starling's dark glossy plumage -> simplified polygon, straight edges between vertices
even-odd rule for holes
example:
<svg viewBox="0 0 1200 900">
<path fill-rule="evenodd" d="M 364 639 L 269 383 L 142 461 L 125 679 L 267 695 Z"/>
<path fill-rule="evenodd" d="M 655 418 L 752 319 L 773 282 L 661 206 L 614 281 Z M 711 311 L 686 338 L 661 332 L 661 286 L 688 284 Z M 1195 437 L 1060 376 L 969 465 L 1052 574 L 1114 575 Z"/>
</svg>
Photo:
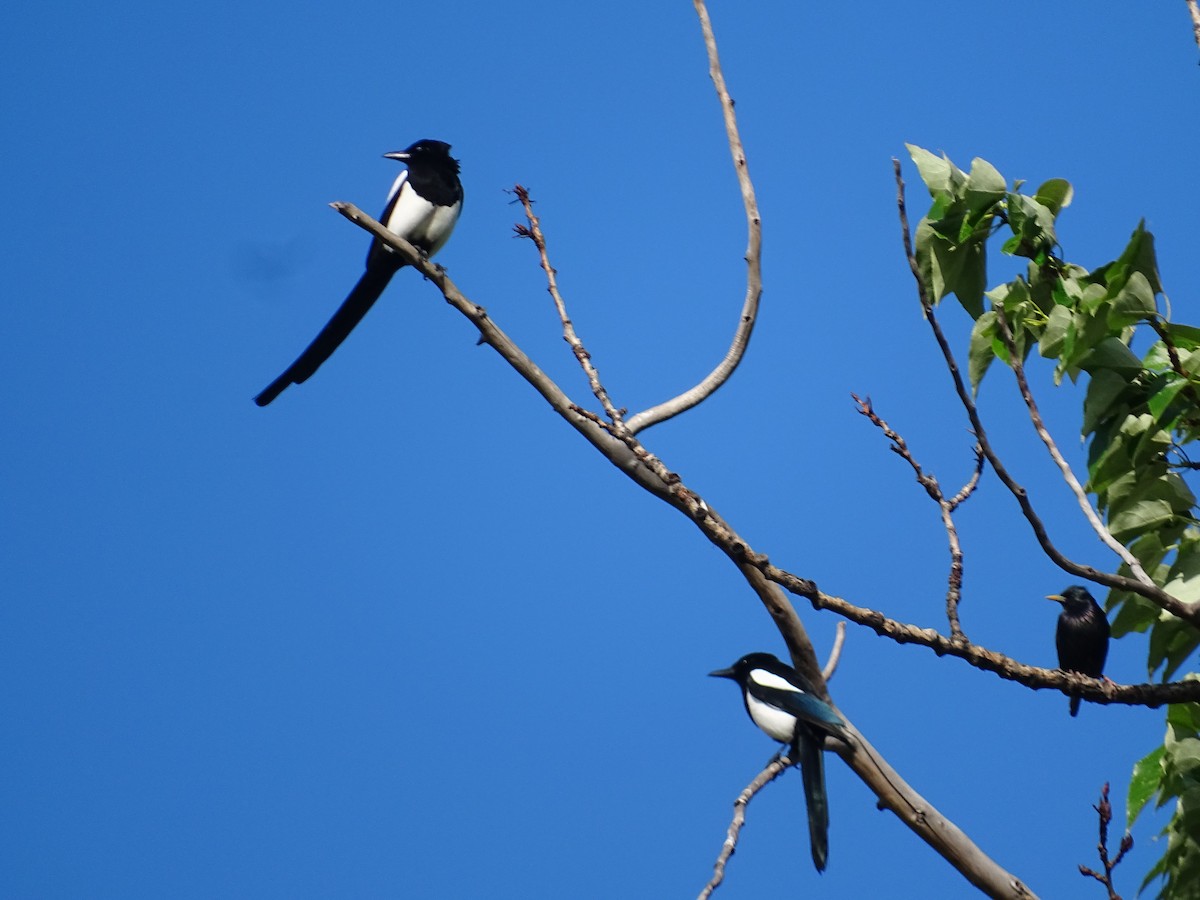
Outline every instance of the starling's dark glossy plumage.
<svg viewBox="0 0 1200 900">
<path fill-rule="evenodd" d="M 1105 612 L 1086 589 L 1080 586 L 1070 586 L 1059 595 L 1051 595 L 1046 598 L 1062 604 L 1063 608 L 1057 622 L 1056 643 L 1060 669 L 1096 678 L 1101 678 L 1107 656 L 1110 628 Z M 1071 696 L 1069 709 L 1071 717 L 1077 715 L 1081 701 L 1079 696 Z"/>
<path fill-rule="evenodd" d="M 812 858 L 818 871 L 824 871 L 827 862 L 829 814 L 824 772 L 823 744 L 826 733 L 846 741 L 843 721 L 829 705 L 812 694 L 812 686 L 795 670 L 768 653 L 750 653 L 728 668 L 711 672 L 711 676 L 727 678 L 737 682 L 742 689 L 745 707 L 753 722 L 772 739 L 789 744 L 791 758 L 799 762 L 806 799 Z"/>
</svg>

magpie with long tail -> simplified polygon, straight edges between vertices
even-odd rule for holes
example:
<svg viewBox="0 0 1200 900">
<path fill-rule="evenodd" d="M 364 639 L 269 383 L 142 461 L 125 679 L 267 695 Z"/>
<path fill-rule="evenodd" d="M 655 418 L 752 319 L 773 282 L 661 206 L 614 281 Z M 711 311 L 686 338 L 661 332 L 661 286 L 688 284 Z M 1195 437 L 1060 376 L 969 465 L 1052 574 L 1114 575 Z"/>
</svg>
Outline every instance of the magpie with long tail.
<svg viewBox="0 0 1200 900">
<path fill-rule="evenodd" d="M 459 177 L 459 163 L 449 155 L 450 145 L 439 140 L 419 140 L 404 150 L 383 154 L 387 158 L 405 163 L 407 167 L 395 180 L 380 221 L 387 229 L 411 243 L 427 257 L 433 257 L 448 240 L 461 212 L 464 194 Z M 336 350 L 379 298 L 393 275 L 406 264 L 379 239 L 373 238 L 368 252 L 364 274 L 320 333 L 285 371 L 253 399 L 260 408 L 269 405 L 286 387 L 306 381 Z"/>
<path fill-rule="evenodd" d="M 800 673 L 771 654 L 757 652 L 743 656 L 728 668 L 710 672 L 710 676 L 731 679 L 741 687 L 745 707 L 752 721 L 772 739 L 788 745 L 791 758 L 799 761 L 806 799 L 812 859 L 818 872 L 825 871 L 828 855 L 829 808 L 824 773 L 823 746 L 825 736 L 829 735 L 848 743 L 844 722 L 829 705 L 814 695 L 813 688 Z"/>
</svg>

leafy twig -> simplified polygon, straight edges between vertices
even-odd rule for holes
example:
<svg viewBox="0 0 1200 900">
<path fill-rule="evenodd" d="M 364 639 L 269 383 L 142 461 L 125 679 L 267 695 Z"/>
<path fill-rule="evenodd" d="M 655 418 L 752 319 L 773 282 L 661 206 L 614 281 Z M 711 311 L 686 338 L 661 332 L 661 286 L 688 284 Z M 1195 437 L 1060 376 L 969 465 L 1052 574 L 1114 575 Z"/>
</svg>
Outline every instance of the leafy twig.
<svg viewBox="0 0 1200 900">
<path fill-rule="evenodd" d="M 966 387 L 950 346 L 939 325 L 913 249 L 906 208 L 904 186 L 899 159 L 892 159 L 897 189 L 897 203 L 904 247 L 911 271 L 916 282 L 919 300 L 944 359 L 959 398 L 967 414 L 980 446 L 997 476 L 1014 497 L 1043 551 L 1051 561 L 1068 573 L 1093 582 L 1146 597 L 1163 609 L 1200 628 L 1200 603 L 1190 605 L 1183 603 L 1160 588 L 1137 579 L 1102 571 L 1093 567 L 1080 564 L 1066 557 L 1051 541 L 1043 523 L 1035 511 L 1025 488 L 1013 478 L 992 448 L 974 402 Z"/>
<path fill-rule="evenodd" d="M 1089 523 L 1101 541 L 1116 554 L 1141 583 L 1153 587 L 1154 583 L 1131 552 L 1113 537 L 1088 499 L 1086 493 L 1075 476 L 1069 464 L 1062 455 L 1045 425 L 1025 375 L 1024 368 L 1002 305 L 996 303 L 993 307 L 998 332 L 1008 351 L 1009 361 L 1033 426 L 1062 475 Z"/>
</svg>

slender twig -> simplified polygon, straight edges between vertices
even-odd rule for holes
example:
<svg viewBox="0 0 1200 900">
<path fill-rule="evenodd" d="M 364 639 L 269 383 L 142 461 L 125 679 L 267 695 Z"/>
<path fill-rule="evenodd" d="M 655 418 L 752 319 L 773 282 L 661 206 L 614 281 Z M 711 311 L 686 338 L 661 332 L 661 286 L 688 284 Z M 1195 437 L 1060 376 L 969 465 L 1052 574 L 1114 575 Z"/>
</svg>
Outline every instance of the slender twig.
<svg viewBox="0 0 1200 900">
<path fill-rule="evenodd" d="M 557 285 L 556 270 L 549 261 L 545 237 L 540 225 L 540 220 L 533 211 L 529 191 L 518 183 L 513 190 L 522 204 L 529 226 L 516 226 L 517 235 L 532 239 L 539 253 L 541 266 L 546 274 L 548 289 L 561 320 L 564 332 L 564 340 L 568 343 L 587 378 L 592 391 L 617 430 L 622 427 L 621 412 L 614 407 L 586 348 L 577 334 Z"/>
<path fill-rule="evenodd" d="M 966 639 L 961 627 L 958 612 L 963 580 L 963 555 L 959 538 L 952 516 L 954 506 L 945 497 L 935 476 L 925 472 L 909 450 L 904 438 L 896 432 L 874 411 L 869 397 L 863 400 L 853 393 L 852 397 L 858 405 L 858 411 L 879 428 L 892 444 L 891 449 L 909 464 L 915 473 L 917 482 L 923 486 L 931 499 L 938 505 L 943 527 L 947 535 L 951 559 L 946 598 L 946 612 L 952 640 L 958 641 Z M 976 465 L 976 481 L 979 470 L 978 459 Z"/>
<path fill-rule="evenodd" d="M 1048 558 L 1066 572 L 1090 581 L 1145 597 L 1163 609 L 1195 626 L 1200 628 L 1200 603 L 1185 604 L 1155 585 L 1145 583 L 1137 579 L 1102 571 L 1093 567 L 1080 564 L 1066 557 L 1051 541 L 1043 523 L 1036 513 L 1024 487 L 1013 478 L 992 448 L 974 402 L 967 388 L 948 342 L 938 323 L 913 250 L 904 196 L 904 186 L 899 159 L 892 159 L 897 187 L 897 202 L 905 252 L 916 283 L 920 303 L 943 357 L 961 403 L 966 411 L 977 440 L 996 475 L 1015 498 L 1035 537 Z"/>
<path fill-rule="evenodd" d="M 1099 857 L 1104 870 L 1103 875 L 1084 865 L 1078 867 L 1081 875 L 1093 878 L 1101 883 L 1107 890 L 1109 900 L 1121 900 L 1120 896 L 1116 893 L 1112 878 L 1112 872 L 1134 845 L 1133 837 L 1127 830 L 1121 840 L 1117 857 L 1110 859 L 1108 849 L 1108 827 L 1113 818 L 1112 809 L 1109 799 L 1109 784 L 1105 783 L 1102 788 L 1100 802 L 1092 808 L 1097 812 L 1099 821 L 1099 840 L 1097 848 Z"/>
<path fill-rule="evenodd" d="M 822 676 L 825 682 L 829 682 L 835 673 L 841 657 L 844 645 L 846 633 L 846 622 L 842 620 L 837 623 L 834 642 L 825 665 L 822 670 Z"/>
<path fill-rule="evenodd" d="M 698 900 L 705 900 L 710 897 L 723 880 L 727 863 L 736 850 L 741 828 L 744 824 L 746 808 L 756 794 L 793 764 L 788 756 L 781 754 L 773 758 L 767 765 L 735 799 L 733 816 L 720 852 L 714 866 L 714 874 L 699 895 Z"/>
<path fill-rule="evenodd" d="M 977 442 L 974 446 L 973 451 L 975 458 L 975 465 L 972 475 L 956 495 L 948 501 L 952 511 L 971 496 L 981 479 L 985 458 L 981 445 Z"/>
<path fill-rule="evenodd" d="M 1008 352 L 1010 367 L 1013 371 L 1022 397 L 1035 430 L 1042 441 L 1092 528 L 1102 542 L 1120 558 L 1138 580 L 1147 585 L 1154 586 L 1153 581 L 1130 551 L 1113 537 L 1096 512 L 1066 459 L 1062 455 L 1045 425 L 1025 374 L 1023 363 L 1002 305 L 994 303 L 993 308 L 996 319 L 997 329 Z"/>
<path fill-rule="evenodd" d="M 1193 24 L 1194 36 L 1197 45 L 1200 46 L 1200 4 L 1195 0 L 1186 0 Z"/>
<path fill-rule="evenodd" d="M 748 346 L 757 318 L 758 306 L 762 291 L 761 266 L 761 222 L 754 190 L 749 174 L 745 152 L 739 135 L 733 101 L 726 86 L 719 59 L 716 41 L 704 0 L 693 0 L 703 33 L 709 62 L 709 73 L 722 108 L 727 137 L 744 204 L 749 233 L 745 260 L 747 264 L 747 283 L 744 301 L 737 328 L 728 351 L 720 363 L 697 385 L 672 399 L 638 413 L 627 420 L 627 426 L 633 434 L 662 422 L 697 405 L 723 385 L 738 367 Z"/>
</svg>

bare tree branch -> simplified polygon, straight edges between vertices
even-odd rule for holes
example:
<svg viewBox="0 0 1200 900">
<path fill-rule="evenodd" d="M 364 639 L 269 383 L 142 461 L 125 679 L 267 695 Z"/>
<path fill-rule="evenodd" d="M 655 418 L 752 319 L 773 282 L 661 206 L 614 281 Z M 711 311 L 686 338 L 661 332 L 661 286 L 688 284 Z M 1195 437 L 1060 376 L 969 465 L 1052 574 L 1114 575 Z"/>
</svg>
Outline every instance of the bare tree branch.
<svg viewBox="0 0 1200 900">
<path fill-rule="evenodd" d="M 1097 850 L 1104 870 L 1103 875 L 1083 865 L 1078 866 L 1081 875 L 1093 878 L 1104 886 L 1107 890 L 1109 900 L 1122 900 L 1115 890 L 1112 878 L 1112 872 L 1134 845 L 1133 837 L 1127 830 L 1121 840 L 1117 857 L 1110 859 L 1108 849 L 1108 827 L 1113 817 L 1111 805 L 1109 801 L 1109 784 L 1105 783 L 1102 788 L 1100 803 L 1092 808 L 1098 813 L 1099 827 L 1099 839 Z"/>
<path fill-rule="evenodd" d="M 1200 603 L 1186 604 L 1173 597 L 1157 586 L 1132 578 L 1102 571 L 1093 567 L 1080 564 L 1066 557 L 1051 541 L 1043 523 L 1034 510 L 1026 489 L 1011 476 L 992 448 L 974 402 L 963 381 L 961 373 L 948 342 L 938 323 L 913 250 L 904 195 L 904 187 L 899 160 L 894 158 L 893 165 L 897 191 L 897 202 L 905 252 L 917 287 L 920 302 L 953 381 L 958 396 L 968 416 L 977 439 L 989 463 L 1007 489 L 1012 493 L 1043 551 L 1057 565 L 1066 572 L 1101 585 L 1138 594 L 1192 625 L 1200 629 Z"/>
<path fill-rule="evenodd" d="M 442 268 L 421 256 L 417 250 L 350 203 L 331 204 L 339 213 L 379 238 L 439 288 L 447 302 L 470 320 L 486 343 L 494 348 L 567 422 L 630 479 L 683 514 L 738 567 L 773 618 L 790 651 L 793 664 L 821 691 L 825 690 L 820 668 L 799 616 L 775 586 L 808 600 L 815 609 L 827 609 L 894 641 L 925 646 L 938 655 L 956 656 L 973 666 L 1035 689 L 1054 689 L 1066 694 L 1074 692 L 1093 702 L 1156 707 L 1168 703 L 1200 701 L 1200 680 L 1157 684 L 1119 685 L 1068 672 L 1025 665 L 973 643 L 956 643 L 934 630 L 891 620 L 879 612 L 821 592 L 814 581 L 796 576 L 771 564 L 767 556 L 754 551 L 711 506 L 630 435 L 615 438 L 595 415 L 583 411 L 492 321 L 486 310 L 465 297 Z"/>
<path fill-rule="evenodd" d="M 1096 512 L 1068 463 L 1061 453 L 1045 425 L 1025 375 L 1024 368 L 1002 305 L 996 303 L 993 307 L 999 333 L 1008 351 L 1010 367 L 1013 371 L 1022 397 L 1035 430 L 1049 452 L 1089 523 L 1101 541 L 1121 559 L 1139 581 L 1150 586 L 1155 585 L 1131 552 L 1113 537 Z"/>
<path fill-rule="evenodd" d="M 516 226 L 517 234 L 533 241 L 539 253 L 541 264 L 548 280 L 548 290 L 554 302 L 564 328 L 564 338 L 571 348 L 586 376 L 592 391 L 617 429 L 622 427 L 621 412 L 614 408 L 594 366 L 591 362 L 591 356 L 577 335 L 557 286 L 556 271 L 549 261 L 544 234 L 538 217 L 534 214 L 528 190 L 519 184 L 513 188 L 524 209 L 529 226 Z"/>
<path fill-rule="evenodd" d="M 1200 46 L 1200 4 L 1195 0 L 1186 0 L 1189 12 L 1191 16 L 1193 24 L 1194 36 L 1197 45 Z"/>
<path fill-rule="evenodd" d="M 822 676 L 825 682 L 831 680 L 838 666 L 843 649 L 847 630 L 845 620 L 840 620 L 837 624 L 834 642 L 827 660 L 822 672 Z"/>
<path fill-rule="evenodd" d="M 767 765 L 738 796 L 734 803 L 734 813 L 719 855 L 714 865 L 714 874 L 699 895 L 698 900 L 707 900 L 723 881 L 726 865 L 735 852 L 741 829 L 745 821 L 745 811 L 749 803 L 759 791 L 789 768 L 794 763 L 787 755 L 779 754 L 770 761 Z"/>
<path fill-rule="evenodd" d="M 952 511 L 972 495 L 978 484 L 982 474 L 985 457 L 981 446 L 977 441 L 973 449 L 975 460 L 975 467 L 972 475 L 956 495 L 948 501 Z"/>
<path fill-rule="evenodd" d="M 915 472 L 917 482 L 924 487 L 928 495 L 938 506 L 944 528 L 947 534 L 951 559 L 946 599 L 946 612 L 952 640 L 966 640 L 965 635 L 961 628 L 958 612 L 963 576 L 963 555 L 959 538 L 952 516 L 954 506 L 944 496 L 936 477 L 925 472 L 909 451 L 904 438 L 897 433 L 874 411 L 869 397 L 864 400 L 853 394 L 851 395 L 858 405 L 858 411 L 879 428 L 892 443 L 891 449 L 907 462 Z M 977 455 L 975 482 L 981 467 Z M 965 486 L 959 493 L 965 498 L 970 493 Z"/>
<path fill-rule="evenodd" d="M 723 385 L 738 367 L 748 346 L 757 318 L 758 306 L 762 291 L 761 268 L 761 221 L 742 143 L 738 131 L 733 101 L 727 89 L 720 64 L 716 41 L 704 0 L 693 0 L 704 36 L 709 62 L 709 72 L 722 108 L 728 140 L 744 204 L 749 234 L 745 259 L 748 267 L 746 293 L 738 326 L 729 349 L 724 358 L 710 374 L 696 386 L 672 399 L 629 417 L 627 427 L 635 434 L 697 405 Z"/>
</svg>

